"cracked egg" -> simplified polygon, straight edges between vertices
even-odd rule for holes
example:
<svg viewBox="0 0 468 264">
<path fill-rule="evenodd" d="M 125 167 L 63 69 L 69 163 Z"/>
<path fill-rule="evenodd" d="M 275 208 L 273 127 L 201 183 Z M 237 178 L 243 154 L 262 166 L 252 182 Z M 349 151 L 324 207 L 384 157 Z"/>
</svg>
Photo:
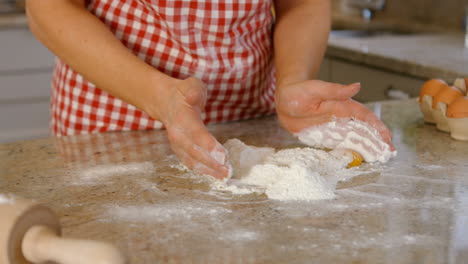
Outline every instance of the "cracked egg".
<svg viewBox="0 0 468 264">
<path fill-rule="evenodd" d="M 442 80 L 438 79 L 433 79 L 426 82 L 421 88 L 419 98 L 420 108 L 424 115 L 424 120 L 429 123 L 436 123 L 436 122 L 433 116 L 433 111 L 432 107 L 433 103 L 433 97 L 443 88 L 448 86 L 446 82 Z"/>
<path fill-rule="evenodd" d="M 433 98 L 433 102 L 432 106 L 433 112 L 433 116 L 436 122 L 437 128 L 442 131 L 446 132 L 450 132 L 450 129 L 448 125 L 447 118 L 446 114 L 448 105 L 455 101 L 458 98 L 463 96 L 462 92 L 457 88 L 453 86 L 446 86 L 441 89 Z"/>
<path fill-rule="evenodd" d="M 447 119 L 448 123 L 451 133 L 452 138 L 459 140 L 468 140 L 468 96 L 458 98 L 448 106 L 447 111 Z"/>
</svg>

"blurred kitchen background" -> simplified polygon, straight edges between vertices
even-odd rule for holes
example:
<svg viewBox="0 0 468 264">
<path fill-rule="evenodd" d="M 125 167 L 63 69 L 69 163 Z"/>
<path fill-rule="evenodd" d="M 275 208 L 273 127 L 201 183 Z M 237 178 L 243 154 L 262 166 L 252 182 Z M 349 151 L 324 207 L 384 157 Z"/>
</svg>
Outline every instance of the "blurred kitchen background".
<svg viewBox="0 0 468 264">
<path fill-rule="evenodd" d="M 415 97 L 418 93 L 421 84 L 427 79 L 439 77 L 451 83 L 455 77 L 467 77 L 458 75 L 468 73 L 467 52 L 464 51 L 465 28 L 468 0 L 333 0 L 333 30 L 330 38 L 329 47 L 319 75 L 321 79 L 342 83 L 362 82 L 363 90 L 356 98 L 361 101 L 394 100 Z M 0 143 L 48 136 L 49 104 L 51 76 L 55 57 L 36 40 L 28 30 L 27 19 L 24 13 L 24 0 L 0 0 Z M 406 45 L 414 45 L 416 38 L 426 35 L 431 38 L 421 38 L 420 46 L 442 44 L 445 48 L 445 55 L 435 49 L 433 55 L 426 53 L 420 59 L 410 57 L 406 58 L 404 53 L 398 53 L 410 50 Z M 399 44 L 386 48 L 382 44 L 382 50 L 373 54 L 372 46 L 390 42 Z M 431 55 L 435 62 L 439 57 L 442 63 L 431 65 Z M 414 54 L 418 53 L 418 48 L 412 47 Z"/>
<path fill-rule="evenodd" d="M 27 21 L 24 11 L 24 0 L 0 0 L 0 143 L 18 140 L 45 137 L 49 135 L 48 123 L 49 119 L 49 104 L 51 77 L 54 61 L 54 56 L 46 48 L 42 46 L 28 30 Z"/>
</svg>

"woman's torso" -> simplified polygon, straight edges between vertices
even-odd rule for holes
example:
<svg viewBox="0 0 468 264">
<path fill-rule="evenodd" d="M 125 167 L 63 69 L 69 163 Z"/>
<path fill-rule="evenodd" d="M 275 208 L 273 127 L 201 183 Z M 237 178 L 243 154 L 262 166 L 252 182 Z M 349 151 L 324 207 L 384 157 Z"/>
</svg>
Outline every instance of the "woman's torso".
<svg viewBox="0 0 468 264">
<path fill-rule="evenodd" d="M 169 0 L 95 0 L 87 1 L 88 9 L 110 28 L 116 37 L 137 56 L 160 71 L 177 78 L 183 79 L 192 76 L 199 77 L 208 87 L 208 100 L 202 116 L 205 123 L 221 122 L 251 118 L 274 112 L 274 71 L 273 67 L 271 30 L 273 19 L 271 12 L 272 0 L 242 0 L 238 1 L 218 0 L 197 0 L 193 1 Z M 57 60 L 54 74 L 52 103 L 51 104 L 53 133 L 57 135 L 68 135 L 110 131 L 162 128 L 162 124 L 154 120 L 138 109 L 108 94 L 87 81 L 62 61 Z"/>
</svg>

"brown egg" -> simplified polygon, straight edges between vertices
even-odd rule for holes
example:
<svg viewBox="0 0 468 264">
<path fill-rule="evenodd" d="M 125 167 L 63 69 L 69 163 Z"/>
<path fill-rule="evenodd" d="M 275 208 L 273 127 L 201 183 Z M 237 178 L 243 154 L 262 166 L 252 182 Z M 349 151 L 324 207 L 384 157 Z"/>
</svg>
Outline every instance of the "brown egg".
<svg viewBox="0 0 468 264">
<path fill-rule="evenodd" d="M 445 103 L 445 104 L 449 105 L 459 97 L 463 96 L 462 92 L 458 89 L 452 86 L 444 86 L 434 97 L 432 107 L 435 110 L 439 102 Z"/>
<path fill-rule="evenodd" d="M 421 101 L 424 95 L 428 95 L 432 97 L 436 95 L 443 87 L 448 86 L 446 82 L 442 80 L 438 79 L 433 79 L 424 83 L 424 84 L 421 88 L 419 97 L 419 101 Z"/>
<path fill-rule="evenodd" d="M 447 112 L 447 116 L 451 118 L 464 118 L 468 117 L 468 96 L 464 96 L 466 97 L 460 97 L 458 98 L 450 104 L 448 105 Z"/>
</svg>

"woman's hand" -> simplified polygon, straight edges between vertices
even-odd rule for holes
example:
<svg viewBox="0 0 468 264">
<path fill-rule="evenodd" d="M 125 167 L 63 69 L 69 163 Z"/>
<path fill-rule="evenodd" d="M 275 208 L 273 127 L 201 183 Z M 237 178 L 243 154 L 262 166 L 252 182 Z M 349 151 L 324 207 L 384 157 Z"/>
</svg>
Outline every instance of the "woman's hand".
<svg viewBox="0 0 468 264">
<path fill-rule="evenodd" d="M 376 128 L 380 133 L 384 141 L 391 144 L 391 134 L 386 126 L 368 109 L 350 98 L 360 90 L 359 84 L 345 86 L 316 80 L 312 80 L 320 69 L 321 61 L 326 51 L 331 24 L 331 1 L 325 0 L 305 1 L 275 0 L 275 7 L 277 18 L 274 31 L 275 64 L 277 71 L 276 77 L 278 85 L 276 93 L 276 106 L 279 119 L 283 126 L 292 133 L 298 132 L 305 128 L 330 121 L 332 116 L 341 117 L 352 117 L 368 123 Z"/>
<path fill-rule="evenodd" d="M 377 129 L 383 140 L 393 148 L 391 141 L 392 136 L 390 132 L 383 122 L 378 119 L 373 112 L 360 103 L 350 99 L 360 91 L 360 84 L 343 85 L 316 80 L 308 80 L 290 84 L 278 86 L 276 93 L 276 107 L 279 119 L 283 127 L 292 133 L 297 133 L 305 128 L 321 124 L 330 121 L 333 116 L 340 118 L 351 117 L 366 122 Z"/>
<path fill-rule="evenodd" d="M 172 84 L 165 89 L 159 91 L 160 94 L 155 95 L 151 101 L 152 103 L 147 108 L 147 112 L 153 117 L 163 122 L 167 129 L 172 148 L 184 165 L 197 172 L 210 175 L 221 180 L 229 175 L 229 169 L 227 163 L 227 156 L 223 147 L 207 130 L 201 118 L 201 112 L 204 108 L 207 96 L 207 90 L 204 84 L 199 80 L 195 78 L 189 78 L 184 80 L 179 80 L 173 79 Z"/>
</svg>

